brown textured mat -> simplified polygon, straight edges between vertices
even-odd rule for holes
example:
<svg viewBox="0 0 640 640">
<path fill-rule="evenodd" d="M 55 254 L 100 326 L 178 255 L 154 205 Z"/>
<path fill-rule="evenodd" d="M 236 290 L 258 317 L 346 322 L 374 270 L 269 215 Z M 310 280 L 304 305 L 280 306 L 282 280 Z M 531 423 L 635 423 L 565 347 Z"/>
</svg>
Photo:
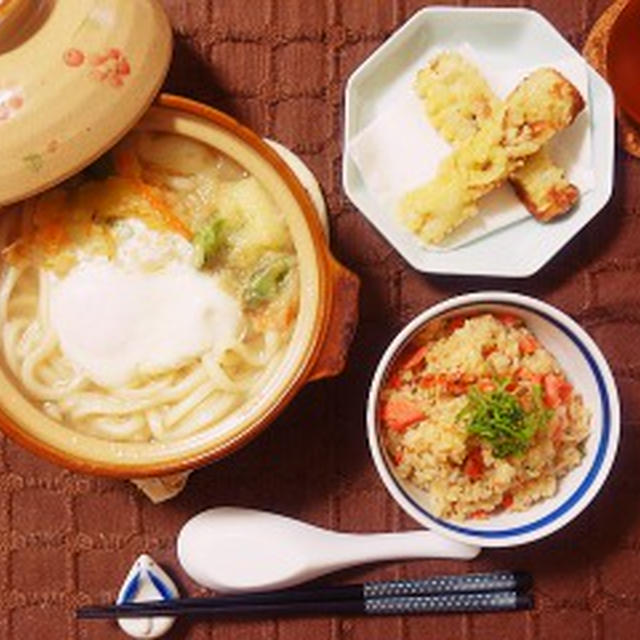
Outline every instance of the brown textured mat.
<svg viewBox="0 0 640 640">
<path fill-rule="evenodd" d="M 415 526 L 389 500 L 370 463 L 364 439 L 364 398 L 375 363 L 394 332 L 417 312 L 451 294 L 488 287 L 518 290 L 545 298 L 573 315 L 595 336 L 614 368 L 622 396 L 624 419 L 621 451 L 609 482 L 592 507 L 569 528 L 541 543 L 507 551 L 486 551 L 471 566 L 477 570 L 517 567 L 533 570 L 537 583 L 537 609 L 530 613 L 483 616 L 257 621 L 177 627 L 170 637 L 194 640 L 393 640 L 631 640 L 640 634 L 640 472 L 640 346 L 637 324 L 640 319 L 639 259 L 640 237 L 640 164 L 625 155 L 618 159 L 615 196 L 605 211 L 544 270 L 528 282 L 427 277 L 410 270 L 347 201 L 340 188 L 342 89 L 350 71 L 422 3 L 405 0 L 164 0 L 177 35 L 175 60 L 166 88 L 220 106 L 264 134 L 281 141 L 300 153 L 316 172 L 327 195 L 332 218 L 333 245 L 338 257 L 362 276 L 362 318 L 347 370 L 339 380 L 310 384 L 268 431 L 238 454 L 193 476 L 182 496 L 168 504 L 153 506 L 128 483 L 82 477 L 42 462 L 5 441 L 0 450 L 0 640 L 101 640 L 123 636 L 109 623 L 74 624 L 72 610 L 76 605 L 113 599 L 120 581 L 136 555 L 147 550 L 181 579 L 174 553 L 174 536 L 187 517 L 210 505 L 235 504 L 276 510 L 324 525 L 352 531 L 407 529 Z M 528 4 L 545 14 L 579 49 L 597 16 L 607 7 L 608 0 L 542 0 Z M 341 574 L 340 580 L 395 578 L 466 570 L 459 564 L 436 561 L 388 565 Z M 183 579 L 184 590 L 197 594 L 196 586 Z M 523 2 L 503 0 L 499 3 L 521 6 Z"/>
</svg>

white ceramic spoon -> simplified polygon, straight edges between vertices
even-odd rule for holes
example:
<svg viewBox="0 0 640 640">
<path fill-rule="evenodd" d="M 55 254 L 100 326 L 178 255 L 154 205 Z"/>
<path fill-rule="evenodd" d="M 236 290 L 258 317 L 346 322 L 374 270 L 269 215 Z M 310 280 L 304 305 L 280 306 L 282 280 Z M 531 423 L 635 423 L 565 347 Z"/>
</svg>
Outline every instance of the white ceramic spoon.
<svg viewBox="0 0 640 640">
<path fill-rule="evenodd" d="M 449 540 L 427 530 L 410 532 L 371 534 L 350 534 L 333 532 L 276 514 L 243 508 L 221 507 L 207 510 L 194 517 L 184 525 L 177 539 L 177 552 L 180 563 L 189 576 L 199 584 L 217 591 L 226 593 L 259 591 L 289 587 L 349 566 L 383 560 L 422 558 L 474 559 L 481 548 Z"/>
</svg>

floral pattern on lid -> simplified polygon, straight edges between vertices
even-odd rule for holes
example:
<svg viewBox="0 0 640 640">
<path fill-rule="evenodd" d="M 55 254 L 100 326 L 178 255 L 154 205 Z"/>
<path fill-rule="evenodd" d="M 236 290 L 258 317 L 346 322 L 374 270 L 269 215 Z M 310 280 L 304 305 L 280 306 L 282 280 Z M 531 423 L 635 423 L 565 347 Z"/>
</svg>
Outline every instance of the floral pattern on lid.
<svg viewBox="0 0 640 640">
<path fill-rule="evenodd" d="M 71 47 L 63 52 L 63 61 L 66 66 L 72 68 L 78 68 L 84 66 L 86 62 L 90 69 L 89 77 L 100 82 L 105 83 L 112 87 L 116 88 L 121 87 L 124 83 L 125 78 L 131 74 L 131 66 L 129 61 L 125 54 L 119 49 L 113 47 L 98 53 L 87 54 L 80 49 Z"/>
<path fill-rule="evenodd" d="M 41 170 L 44 165 L 44 160 L 41 154 L 37 153 L 31 153 L 22 157 L 23 162 L 33 173 L 37 173 Z"/>
<path fill-rule="evenodd" d="M 22 161 L 32 173 L 37 173 L 44 167 L 46 159 L 45 156 L 56 153 L 60 147 L 60 142 L 58 139 L 54 138 L 46 144 L 42 151 L 33 152 L 25 155 L 22 157 Z"/>
<path fill-rule="evenodd" d="M 21 88 L 17 86 L 3 87 L 0 84 L 0 124 L 12 118 L 24 105 L 24 97 Z"/>
</svg>

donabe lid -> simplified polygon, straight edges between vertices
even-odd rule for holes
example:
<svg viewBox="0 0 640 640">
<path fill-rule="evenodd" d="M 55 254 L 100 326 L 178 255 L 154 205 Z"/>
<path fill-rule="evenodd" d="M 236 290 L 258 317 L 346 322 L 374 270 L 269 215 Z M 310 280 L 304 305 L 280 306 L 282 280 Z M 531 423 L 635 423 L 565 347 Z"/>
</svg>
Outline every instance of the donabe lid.
<svg viewBox="0 0 640 640">
<path fill-rule="evenodd" d="M 167 72 L 172 52 L 172 34 L 168 18 L 157 0 L 0 0 L 0 205 L 6 205 L 47 189 L 79 171 L 109 149 L 136 124 L 158 92 Z"/>
</svg>

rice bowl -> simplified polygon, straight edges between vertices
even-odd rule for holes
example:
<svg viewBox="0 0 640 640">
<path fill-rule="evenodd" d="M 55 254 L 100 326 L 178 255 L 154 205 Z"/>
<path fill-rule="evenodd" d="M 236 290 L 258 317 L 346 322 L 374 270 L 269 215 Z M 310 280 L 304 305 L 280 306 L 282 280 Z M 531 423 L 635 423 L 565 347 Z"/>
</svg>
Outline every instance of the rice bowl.
<svg viewBox="0 0 640 640">
<path fill-rule="evenodd" d="M 501 510 L 523 511 L 535 503 L 556 494 L 559 479 L 584 459 L 582 446 L 589 432 L 589 413 L 578 394 L 574 392 L 554 358 L 535 338 L 519 318 L 510 314 L 481 313 L 473 316 L 457 316 L 429 325 L 407 346 L 391 369 L 380 398 L 380 418 L 386 450 L 395 464 L 398 475 L 428 492 L 430 509 L 436 516 L 455 520 L 482 519 Z"/>
<path fill-rule="evenodd" d="M 575 322 L 553 307 L 535 299 L 511 293 L 480 293 L 456 297 L 425 311 L 400 332 L 388 348 L 379 364 L 370 391 L 367 415 L 369 444 L 376 467 L 386 487 L 402 508 L 420 523 L 462 541 L 489 546 L 512 546 L 543 537 L 558 529 L 582 511 L 595 495 L 607 476 L 615 455 L 619 434 L 619 408 L 617 390 L 607 364 L 593 341 Z M 486 441 L 480 450 L 480 462 L 488 476 L 479 482 L 464 473 L 465 464 L 469 465 L 470 449 L 466 446 L 467 434 L 454 429 L 442 440 L 441 429 L 425 435 L 429 429 L 417 421 L 412 428 L 389 429 L 382 406 L 389 398 L 388 383 L 405 350 L 435 321 L 445 324 L 455 317 L 472 316 L 486 325 L 486 315 L 507 314 L 521 318 L 540 343 L 540 354 L 535 356 L 540 374 L 565 375 L 576 391 L 567 396 L 571 425 L 566 429 L 567 438 L 555 443 L 555 455 L 549 455 L 553 430 L 546 427 L 539 430 L 530 452 L 513 456 L 494 456 Z M 465 402 L 460 393 L 448 399 L 449 423 L 463 410 Z M 414 374 L 408 374 L 398 392 L 405 397 L 412 390 Z M 521 481 L 524 468 L 533 475 L 530 485 Z M 434 451 L 443 446 L 440 456 L 433 456 Z M 460 344 L 470 336 L 459 335 Z M 475 436 L 470 442 L 479 443 Z"/>
</svg>

